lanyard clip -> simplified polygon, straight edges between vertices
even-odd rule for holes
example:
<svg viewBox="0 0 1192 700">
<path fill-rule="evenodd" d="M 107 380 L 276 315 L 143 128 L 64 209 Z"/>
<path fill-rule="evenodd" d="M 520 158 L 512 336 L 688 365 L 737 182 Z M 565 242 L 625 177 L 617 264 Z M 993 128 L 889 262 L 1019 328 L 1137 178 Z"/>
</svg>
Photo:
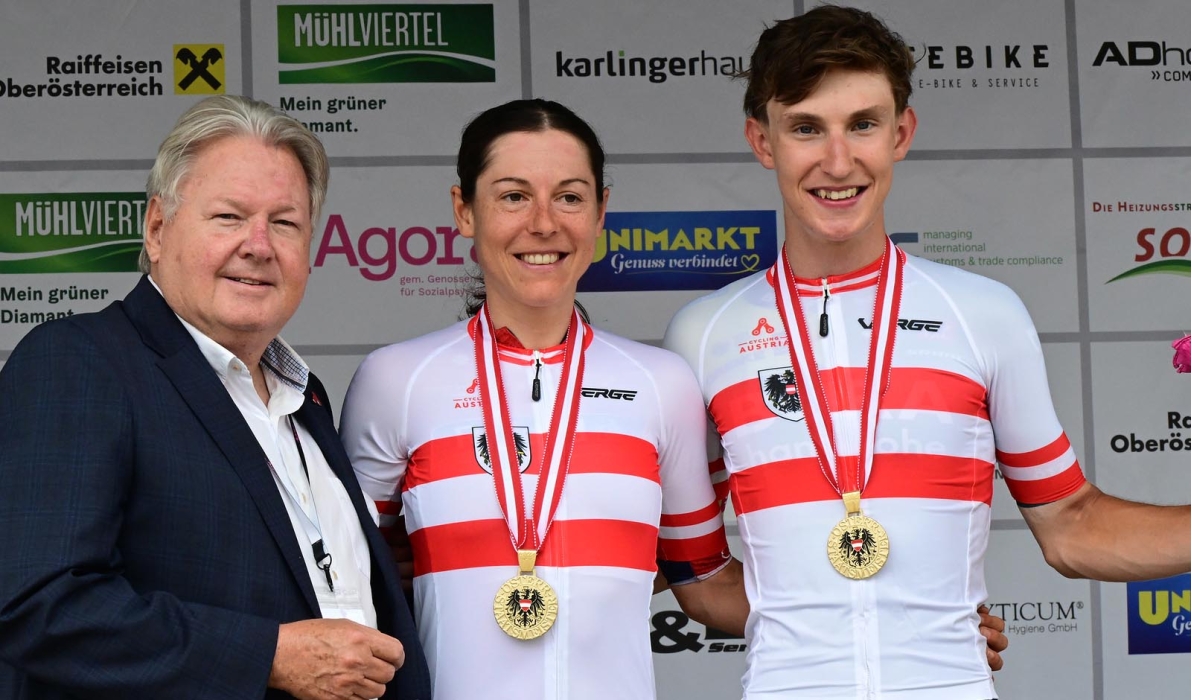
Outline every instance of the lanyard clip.
<svg viewBox="0 0 1192 700">
<path fill-rule="evenodd" d="M 326 550 L 322 538 L 311 544 L 316 565 L 324 574 L 326 580 L 330 591 L 334 593 L 334 586 L 331 573 L 332 557 Z"/>
</svg>

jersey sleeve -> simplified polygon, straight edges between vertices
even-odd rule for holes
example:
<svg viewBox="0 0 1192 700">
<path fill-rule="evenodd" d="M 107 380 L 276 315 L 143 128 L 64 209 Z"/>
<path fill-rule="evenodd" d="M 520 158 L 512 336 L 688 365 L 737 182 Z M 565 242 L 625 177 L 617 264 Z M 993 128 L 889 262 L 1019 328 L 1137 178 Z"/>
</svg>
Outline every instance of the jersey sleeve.
<svg viewBox="0 0 1192 700">
<path fill-rule="evenodd" d="M 1074 451 L 1056 416 L 1049 388 L 1041 345 L 1029 313 L 1016 294 L 1003 286 L 1004 298 L 988 300 L 983 306 L 979 326 L 974 327 L 974 337 L 979 355 L 984 359 L 990 418 L 993 427 L 997 460 L 1006 484 L 1015 500 L 1022 506 L 1040 505 L 1060 500 L 1074 493 L 1086 481 Z"/>
<path fill-rule="evenodd" d="M 408 460 L 406 433 L 408 409 L 408 366 L 392 346 L 374 352 L 365 359 L 357 370 L 346 393 L 340 427 L 341 437 L 364 494 L 375 503 L 379 516 L 379 526 L 387 538 L 401 510 L 401 487 Z"/>
<path fill-rule="evenodd" d="M 720 506 L 710 478 L 706 456 L 705 412 L 698 386 L 688 367 L 678 358 L 669 355 L 665 368 L 658 378 L 662 432 L 662 440 L 659 451 L 662 510 L 659 531 L 658 557 L 660 570 L 672 586 L 704 579 L 719 571 L 730 559 Z"/>
</svg>

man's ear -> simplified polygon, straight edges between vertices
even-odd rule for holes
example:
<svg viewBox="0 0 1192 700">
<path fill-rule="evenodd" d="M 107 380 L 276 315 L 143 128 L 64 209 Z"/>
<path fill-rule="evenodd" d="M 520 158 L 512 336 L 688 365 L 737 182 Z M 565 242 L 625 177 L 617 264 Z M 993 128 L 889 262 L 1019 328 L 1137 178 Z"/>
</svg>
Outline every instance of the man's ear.
<svg viewBox="0 0 1192 700">
<path fill-rule="evenodd" d="M 917 129 L 917 116 L 912 107 L 907 106 L 899 116 L 896 126 L 894 150 L 894 158 L 895 162 L 903 160 L 909 151 Z"/>
<path fill-rule="evenodd" d="M 758 161 L 767 169 L 774 169 L 774 160 L 771 146 L 770 131 L 769 125 L 750 115 L 745 122 L 744 135 Z"/>
<path fill-rule="evenodd" d="M 151 264 L 156 264 L 161 257 L 161 238 L 165 223 L 165 217 L 164 206 L 160 197 L 156 195 L 148 202 L 145 216 L 144 231 L 144 246 Z"/>
</svg>

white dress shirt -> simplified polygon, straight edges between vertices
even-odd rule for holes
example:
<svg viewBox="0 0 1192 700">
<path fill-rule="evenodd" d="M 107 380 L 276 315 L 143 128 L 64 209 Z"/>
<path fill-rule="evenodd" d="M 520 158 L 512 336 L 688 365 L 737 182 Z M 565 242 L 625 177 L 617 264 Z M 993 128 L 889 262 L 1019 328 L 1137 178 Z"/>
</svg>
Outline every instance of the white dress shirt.
<svg viewBox="0 0 1192 700">
<path fill-rule="evenodd" d="M 299 422 L 290 418 L 303 404 L 309 371 L 305 363 L 280 337 L 273 340 L 262 357 L 261 364 L 270 396 L 267 406 L 261 401 L 246 365 L 228 350 L 179 317 L 218 376 L 255 436 L 271 465 L 274 479 L 293 528 L 324 618 L 345 618 L 373 628 L 377 626 L 371 587 L 371 563 L 369 549 L 355 510 L 343 484 L 334 474 L 316 442 Z M 329 586 L 324 571 L 317 566 L 311 543 L 319 535 L 331 557 L 330 575 L 333 587 Z M 295 429 L 307 465 L 305 471 L 295 440 Z M 371 500 L 364 499 L 375 523 L 378 517 Z"/>
</svg>

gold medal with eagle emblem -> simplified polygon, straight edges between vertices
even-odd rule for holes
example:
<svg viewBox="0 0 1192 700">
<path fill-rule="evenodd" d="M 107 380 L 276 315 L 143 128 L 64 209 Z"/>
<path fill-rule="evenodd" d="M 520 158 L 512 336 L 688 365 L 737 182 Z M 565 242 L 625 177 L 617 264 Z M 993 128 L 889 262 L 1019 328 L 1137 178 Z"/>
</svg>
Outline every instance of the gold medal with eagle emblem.
<svg viewBox="0 0 1192 700">
<path fill-rule="evenodd" d="M 550 629 L 558 615 L 558 599 L 551 586 L 533 573 L 537 553 L 532 550 L 518 550 L 520 574 L 508 580 L 500 587 L 494 600 L 494 613 L 498 624 L 505 633 L 517 639 L 528 640 L 542 636 Z"/>
<path fill-rule="evenodd" d="M 877 521 L 860 513 L 860 494 L 856 492 L 843 494 L 848 513 L 831 531 L 827 544 L 828 557 L 833 567 L 841 574 L 851 579 L 863 579 L 871 577 L 883 567 L 889 555 L 889 541 L 886 531 Z"/>
</svg>

